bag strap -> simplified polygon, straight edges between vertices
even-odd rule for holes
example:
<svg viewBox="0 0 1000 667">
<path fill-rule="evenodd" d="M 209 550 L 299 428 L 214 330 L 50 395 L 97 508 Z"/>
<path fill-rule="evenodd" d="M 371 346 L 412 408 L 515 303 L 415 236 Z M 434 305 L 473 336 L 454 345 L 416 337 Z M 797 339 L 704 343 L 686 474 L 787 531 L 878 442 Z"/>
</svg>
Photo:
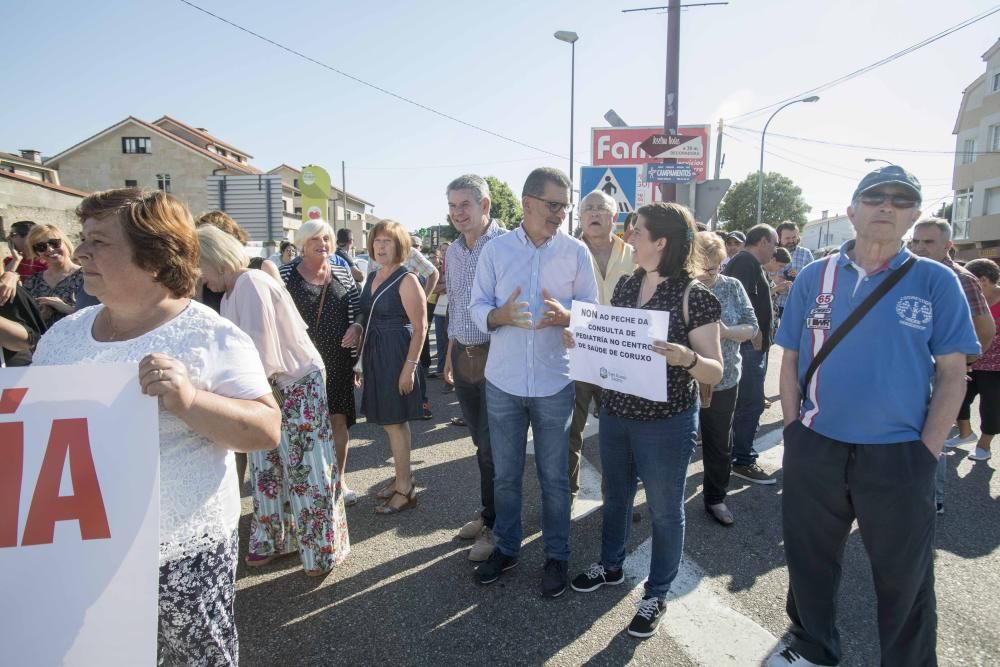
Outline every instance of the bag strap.
<svg viewBox="0 0 1000 667">
<path fill-rule="evenodd" d="M 690 323 L 689 310 L 689 296 L 695 281 L 693 278 L 686 286 L 682 298 L 682 311 L 683 321 L 685 325 L 685 328 L 688 328 Z"/>
<path fill-rule="evenodd" d="M 369 310 L 369 315 L 365 325 L 362 343 L 361 347 L 359 349 L 359 355 L 363 352 L 367 341 L 368 333 L 370 329 L 370 319 L 377 301 L 387 290 L 406 276 L 408 272 L 404 272 L 403 274 L 396 278 L 393 282 L 386 285 L 383 289 L 373 296 L 372 304 Z"/>
<path fill-rule="evenodd" d="M 328 281 L 324 285 L 322 290 L 318 309 L 315 324 L 315 328 L 318 328 L 320 323 L 321 317 L 323 311 L 325 299 L 330 282 L 334 279 L 331 273 Z"/>
<path fill-rule="evenodd" d="M 813 359 L 806 372 L 801 395 L 805 396 L 813 376 L 821 364 L 838 344 L 882 298 L 889 291 L 901 280 L 916 263 L 915 258 L 911 256 L 870 294 L 850 315 L 825 342 Z"/>
</svg>

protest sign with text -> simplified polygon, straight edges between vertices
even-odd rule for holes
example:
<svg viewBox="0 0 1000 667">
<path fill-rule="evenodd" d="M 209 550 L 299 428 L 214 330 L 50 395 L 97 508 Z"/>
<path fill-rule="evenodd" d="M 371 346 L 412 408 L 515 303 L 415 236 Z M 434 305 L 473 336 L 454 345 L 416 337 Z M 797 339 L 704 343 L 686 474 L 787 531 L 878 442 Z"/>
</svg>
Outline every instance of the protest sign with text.
<svg viewBox="0 0 1000 667">
<path fill-rule="evenodd" d="M 569 350 L 570 379 L 591 383 L 604 388 L 661 402 L 667 400 L 667 372 L 666 357 L 651 350 L 653 340 L 667 341 L 669 312 L 596 305 L 573 300 L 569 329 L 576 345 Z"/>
<path fill-rule="evenodd" d="M 7 612 L 0 635 L 0 665 L 153 665 L 156 661 L 159 539 L 159 437 L 156 399 L 141 394 L 136 364 L 52 366 L 0 369 L 0 577 Z"/>
</svg>

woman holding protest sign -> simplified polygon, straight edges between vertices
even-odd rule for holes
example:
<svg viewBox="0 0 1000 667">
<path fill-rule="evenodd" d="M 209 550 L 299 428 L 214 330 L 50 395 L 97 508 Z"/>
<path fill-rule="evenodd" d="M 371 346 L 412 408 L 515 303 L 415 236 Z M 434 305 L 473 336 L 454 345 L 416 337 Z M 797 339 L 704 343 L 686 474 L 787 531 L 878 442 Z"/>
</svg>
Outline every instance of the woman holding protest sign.
<svg viewBox="0 0 1000 667">
<path fill-rule="evenodd" d="M 659 402 L 612 390 L 603 390 L 600 420 L 600 448 L 603 498 L 601 559 L 572 581 L 571 586 L 579 592 L 592 592 L 606 584 L 616 585 L 624 581 L 623 567 L 638 480 L 643 482 L 652 520 L 652 550 L 649 576 L 645 584 L 645 593 L 627 630 L 630 635 L 644 638 L 655 634 L 663 612 L 667 593 L 678 572 L 684 537 L 684 488 L 698 428 L 698 383 L 717 384 L 723 372 L 719 333 L 720 303 L 694 276 L 696 272 L 694 238 L 697 230 L 689 209 L 674 203 L 659 203 L 640 207 L 632 239 L 636 272 L 620 280 L 610 301 L 613 306 L 670 312 L 668 341 L 653 341 L 652 351 L 666 358 L 668 400 Z M 569 329 L 563 336 L 568 347 L 574 344 Z"/>
<path fill-rule="evenodd" d="M 338 470 L 334 458 L 322 359 L 307 333 L 306 325 L 284 287 L 262 271 L 251 270 L 240 242 L 214 226 L 202 226 L 197 231 L 201 252 L 202 279 L 209 289 L 222 293 L 221 314 L 236 324 L 253 339 L 282 411 L 282 437 L 278 450 L 250 452 L 249 460 L 253 490 L 253 512 L 246 565 L 260 568 L 281 555 L 298 551 L 307 576 L 324 576 L 341 563 L 349 551 L 348 531 Z"/>
<path fill-rule="evenodd" d="M 136 363 L 141 392 L 159 399 L 160 487 L 160 541 L 158 654 L 161 664 L 237 665 L 238 645 L 234 616 L 237 526 L 240 510 L 232 450 L 250 451 L 274 449 L 280 438 L 280 414 L 252 340 L 238 327 L 190 298 L 198 276 L 199 248 L 191 215 L 180 200 L 164 192 L 127 188 L 94 193 L 83 200 L 76 211 L 84 227 L 76 256 L 83 269 L 85 289 L 104 304 L 73 313 L 54 325 L 39 342 L 33 362 L 40 365 Z"/>
<path fill-rule="evenodd" d="M 740 343 L 751 339 L 758 331 L 757 319 L 745 289 L 740 281 L 720 273 L 721 265 L 727 256 L 723 239 L 713 232 L 698 232 L 695 245 L 701 256 L 701 271 L 697 277 L 716 297 L 721 305 L 720 333 L 724 370 L 722 379 L 714 386 L 702 385 L 702 403 L 699 415 L 702 437 L 702 452 L 704 467 L 703 499 L 706 510 L 717 522 L 725 526 L 733 525 L 735 520 L 725 501 L 732 465 L 732 447 L 731 432 L 741 370 Z"/>
</svg>

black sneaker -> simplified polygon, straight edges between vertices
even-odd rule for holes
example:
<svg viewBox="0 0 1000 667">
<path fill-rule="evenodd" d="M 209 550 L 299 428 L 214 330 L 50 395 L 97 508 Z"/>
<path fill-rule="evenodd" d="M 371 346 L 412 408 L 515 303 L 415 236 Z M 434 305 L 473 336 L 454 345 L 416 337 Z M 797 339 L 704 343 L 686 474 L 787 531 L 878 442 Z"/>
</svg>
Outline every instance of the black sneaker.
<svg viewBox="0 0 1000 667">
<path fill-rule="evenodd" d="M 627 629 L 629 635 L 640 638 L 647 638 L 656 634 L 659 622 L 666 607 L 666 603 L 658 598 L 646 596 L 637 605 L 637 611 Z"/>
<path fill-rule="evenodd" d="M 944 504 L 940 502 L 936 503 L 936 514 L 940 516 L 940 515 L 944 515 L 945 511 L 944 508 Z"/>
<path fill-rule="evenodd" d="M 596 590 L 605 585 L 618 585 L 624 582 L 624 574 L 622 569 L 612 570 L 605 569 L 601 564 L 595 563 L 590 566 L 586 571 L 575 577 L 571 584 L 572 589 L 579 592 L 591 592 Z"/>
<path fill-rule="evenodd" d="M 477 575 L 479 583 L 483 585 L 491 584 L 499 579 L 502 573 L 515 567 L 519 564 L 517 556 L 508 556 L 504 554 L 496 547 L 488 559 L 477 568 Z"/>
<path fill-rule="evenodd" d="M 568 565 L 567 561 L 550 558 L 546 560 L 543 570 L 542 588 L 542 596 L 553 598 L 558 597 L 564 593 L 566 589 L 568 576 Z"/>
<path fill-rule="evenodd" d="M 732 465 L 732 475 L 753 483 L 763 485 L 772 485 L 776 484 L 776 479 L 771 475 L 767 473 L 755 462 L 748 465 Z"/>
<path fill-rule="evenodd" d="M 429 420 L 433 418 L 433 415 L 430 409 L 429 403 L 426 402 L 422 404 L 422 415 L 421 419 L 425 420 Z"/>
</svg>

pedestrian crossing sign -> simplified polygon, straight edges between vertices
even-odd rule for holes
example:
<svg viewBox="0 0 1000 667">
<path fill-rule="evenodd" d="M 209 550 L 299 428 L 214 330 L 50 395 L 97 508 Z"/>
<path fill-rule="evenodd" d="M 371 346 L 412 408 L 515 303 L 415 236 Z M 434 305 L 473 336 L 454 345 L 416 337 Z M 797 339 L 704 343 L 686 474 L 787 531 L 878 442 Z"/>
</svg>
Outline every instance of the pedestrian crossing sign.
<svg viewBox="0 0 1000 667">
<path fill-rule="evenodd" d="M 623 222 L 629 213 L 633 212 L 636 207 L 636 193 L 638 177 L 638 167 L 612 167 L 600 166 L 596 167 L 586 166 L 581 168 L 580 189 L 580 201 L 593 191 L 603 191 L 614 199 L 618 207 L 617 222 Z"/>
</svg>

